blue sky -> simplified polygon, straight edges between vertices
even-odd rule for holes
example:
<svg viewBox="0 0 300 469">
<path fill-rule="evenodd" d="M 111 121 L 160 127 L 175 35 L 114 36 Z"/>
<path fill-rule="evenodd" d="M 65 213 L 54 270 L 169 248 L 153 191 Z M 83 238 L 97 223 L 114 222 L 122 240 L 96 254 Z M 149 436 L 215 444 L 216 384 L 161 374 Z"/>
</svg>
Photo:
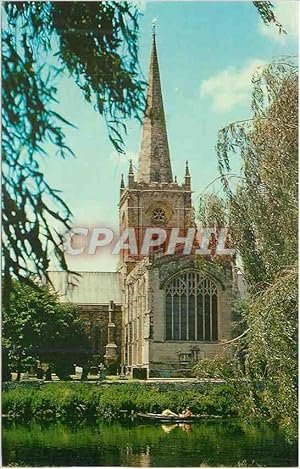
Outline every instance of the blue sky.
<svg viewBox="0 0 300 469">
<path fill-rule="evenodd" d="M 139 2 L 143 15 L 140 20 L 140 64 L 147 77 L 150 57 L 152 19 L 157 18 L 157 45 L 173 172 L 181 182 L 184 172 L 185 160 L 189 159 L 195 206 L 200 193 L 218 174 L 215 146 L 218 130 L 230 122 L 248 117 L 250 113 L 251 76 L 257 67 L 281 55 L 297 53 L 298 1 L 281 0 L 274 11 L 288 31 L 288 35 L 278 35 L 276 28 L 264 26 L 251 1 L 236 2 Z M 127 154 L 126 158 L 117 155 L 108 139 L 106 129 L 102 119 L 85 101 L 72 79 L 65 77 L 58 81 L 59 112 L 76 125 L 78 129 L 66 129 L 67 140 L 77 158 L 63 161 L 51 156 L 43 164 L 43 169 L 51 185 L 63 191 L 63 196 L 73 213 L 75 226 L 117 226 L 120 174 L 128 172 L 128 158 L 132 157 L 135 162 L 138 156 L 141 138 L 141 126 L 135 121 L 128 122 L 128 136 L 126 140 Z M 117 258 L 100 252 L 96 255 L 69 258 L 70 267 L 80 270 L 114 270 Z M 216 182 L 210 189 L 216 191 L 219 186 Z M 238 172 L 238 161 L 233 165 Z"/>
</svg>

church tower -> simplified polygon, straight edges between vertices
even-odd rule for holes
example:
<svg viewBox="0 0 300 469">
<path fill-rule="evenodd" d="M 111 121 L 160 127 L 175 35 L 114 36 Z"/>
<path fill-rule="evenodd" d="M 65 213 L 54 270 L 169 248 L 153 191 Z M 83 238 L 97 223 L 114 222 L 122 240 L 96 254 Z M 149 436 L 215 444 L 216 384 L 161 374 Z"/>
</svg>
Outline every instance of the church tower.
<svg viewBox="0 0 300 469">
<path fill-rule="evenodd" d="M 120 256 L 119 270 L 121 274 L 123 295 L 122 316 L 122 361 L 134 378 L 144 378 L 152 376 L 188 376 L 192 373 L 193 363 L 201 358 L 210 357 L 222 353 L 222 340 L 230 340 L 231 320 L 231 283 L 230 268 L 222 279 L 216 263 L 194 252 L 185 255 L 180 244 L 173 253 L 168 248 L 172 229 L 172 240 L 176 228 L 176 238 L 186 237 L 188 229 L 194 225 L 191 196 L 191 177 L 187 161 L 181 185 L 173 175 L 167 133 L 155 34 L 153 34 L 147 96 L 140 153 L 137 169 L 130 161 L 127 184 L 121 179 L 119 212 L 120 216 L 120 232 L 126 234 L 130 232 L 136 241 L 136 253 L 125 250 L 126 241 Z M 157 243 L 153 242 L 150 250 L 146 254 L 144 248 L 145 239 L 149 239 L 149 233 L 153 233 L 152 241 L 157 236 Z M 165 240 L 160 240 L 158 234 L 163 231 Z"/>
<path fill-rule="evenodd" d="M 134 168 L 132 161 L 130 162 L 127 183 L 126 187 L 122 176 L 120 195 L 119 213 L 120 217 L 120 231 L 124 232 L 127 228 L 134 228 L 138 247 L 138 255 L 133 255 L 126 250 L 121 255 L 119 268 L 125 275 L 129 273 L 138 261 L 142 260 L 141 249 L 146 227 L 162 227 L 168 234 L 172 228 L 178 228 L 180 235 L 184 236 L 191 223 L 191 181 L 187 161 L 183 183 L 179 184 L 176 177 L 173 179 L 167 132 L 165 115 L 161 85 L 155 33 L 153 32 L 147 96 L 143 127 L 142 140 L 138 163 L 138 168 Z M 159 249 L 164 250 L 164 246 Z"/>
</svg>

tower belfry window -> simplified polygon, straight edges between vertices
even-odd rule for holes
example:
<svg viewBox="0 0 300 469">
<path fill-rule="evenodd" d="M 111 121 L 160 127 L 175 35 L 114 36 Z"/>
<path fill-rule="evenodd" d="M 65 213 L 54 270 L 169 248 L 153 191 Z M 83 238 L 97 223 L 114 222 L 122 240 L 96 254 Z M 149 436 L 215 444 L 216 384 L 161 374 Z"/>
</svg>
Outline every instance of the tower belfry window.
<svg viewBox="0 0 300 469">
<path fill-rule="evenodd" d="M 217 311 L 218 295 L 217 288 L 214 282 L 197 272 L 185 272 L 173 279 L 166 287 L 166 308 L 165 313 L 166 335 L 166 340 L 216 341 L 218 336 L 217 325 Z"/>
</svg>

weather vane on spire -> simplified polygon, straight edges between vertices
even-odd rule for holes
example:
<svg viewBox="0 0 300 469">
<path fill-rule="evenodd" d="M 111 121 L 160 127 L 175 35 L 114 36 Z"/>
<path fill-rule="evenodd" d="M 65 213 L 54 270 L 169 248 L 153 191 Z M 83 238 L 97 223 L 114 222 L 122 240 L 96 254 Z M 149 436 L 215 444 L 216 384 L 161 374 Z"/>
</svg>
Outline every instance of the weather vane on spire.
<svg viewBox="0 0 300 469">
<path fill-rule="evenodd" d="M 152 34 L 155 35 L 157 20 L 157 18 L 156 17 L 152 19 Z"/>
</svg>

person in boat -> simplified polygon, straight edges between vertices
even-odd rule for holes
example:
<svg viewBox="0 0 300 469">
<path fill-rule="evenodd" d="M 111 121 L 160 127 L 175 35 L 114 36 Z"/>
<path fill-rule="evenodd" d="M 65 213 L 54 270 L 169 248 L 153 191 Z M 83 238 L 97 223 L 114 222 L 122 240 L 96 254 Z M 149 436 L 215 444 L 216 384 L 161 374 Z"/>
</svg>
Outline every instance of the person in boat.
<svg viewBox="0 0 300 469">
<path fill-rule="evenodd" d="M 182 418 L 189 418 L 189 417 L 193 416 L 193 415 L 189 407 L 187 407 L 183 412 L 179 414 L 179 417 Z"/>
<path fill-rule="evenodd" d="M 162 413 L 161 415 L 165 416 L 166 417 L 179 417 L 179 415 L 173 412 L 169 409 L 165 409 Z"/>
<path fill-rule="evenodd" d="M 187 407 L 183 412 L 179 414 L 179 415 L 175 413 L 169 409 L 165 409 L 162 413 L 163 416 L 168 417 L 172 417 L 187 418 L 191 417 L 193 415 L 189 407 Z"/>
</svg>

